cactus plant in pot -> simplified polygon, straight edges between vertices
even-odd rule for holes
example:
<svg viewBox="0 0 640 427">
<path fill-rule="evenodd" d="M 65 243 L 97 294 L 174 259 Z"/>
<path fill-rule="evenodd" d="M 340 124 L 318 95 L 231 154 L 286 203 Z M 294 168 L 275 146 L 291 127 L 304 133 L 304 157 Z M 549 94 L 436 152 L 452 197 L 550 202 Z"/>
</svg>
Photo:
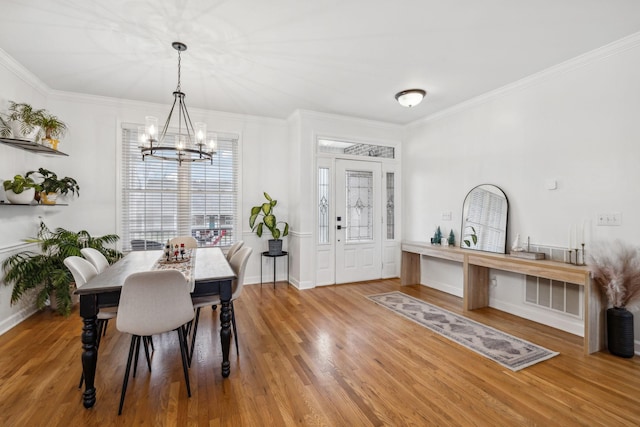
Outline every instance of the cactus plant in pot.
<svg viewBox="0 0 640 427">
<path fill-rule="evenodd" d="M 283 221 L 277 221 L 276 217 L 273 211 L 277 204 L 277 200 L 271 198 L 267 192 L 263 192 L 267 202 L 257 206 L 252 207 L 249 222 L 252 231 L 253 231 L 261 238 L 265 227 L 269 230 L 273 239 L 269 239 L 269 255 L 278 255 L 282 253 L 282 241 L 280 238 L 288 235 L 289 229 L 288 223 Z M 279 227 L 279 224 L 282 228 L 282 231 Z"/>
</svg>

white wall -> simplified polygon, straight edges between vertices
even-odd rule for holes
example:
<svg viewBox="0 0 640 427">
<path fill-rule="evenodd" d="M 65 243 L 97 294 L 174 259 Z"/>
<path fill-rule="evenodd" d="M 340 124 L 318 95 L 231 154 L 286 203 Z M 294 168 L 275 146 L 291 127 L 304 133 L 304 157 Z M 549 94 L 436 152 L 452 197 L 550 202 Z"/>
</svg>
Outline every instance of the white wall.
<svg viewBox="0 0 640 427">
<path fill-rule="evenodd" d="M 510 203 L 509 222 L 510 242 L 517 232 L 525 238 L 530 235 L 532 243 L 566 247 L 569 225 L 592 221 L 592 240 L 619 238 L 637 244 L 640 240 L 640 228 L 636 213 L 640 206 L 636 187 L 640 179 L 640 148 L 637 123 L 640 116 L 640 36 L 608 46 L 427 119 L 414 123 L 407 127 L 402 168 L 404 176 L 404 239 L 427 241 L 439 224 L 447 234 L 452 227 L 459 241 L 462 205 L 466 193 L 477 184 L 492 183 L 504 189 Z M 521 277 L 493 272 L 497 276 L 498 286 L 491 289 L 491 305 L 517 314 L 526 311 L 527 317 L 568 329 L 579 323 L 544 311 L 527 309 L 523 304 L 523 282 Z M 595 226 L 597 213 L 622 212 L 621 227 Z M 557 180 L 557 190 L 546 190 L 546 180 Z M 452 221 L 441 221 L 442 212 L 453 212 Z M 640 316 L 636 316 L 636 341 L 640 336 Z"/>
<path fill-rule="evenodd" d="M 289 122 L 291 141 L 293 158 L 294 170 L 298 171 L 297 182 L 290 182 L 291 216 L 294 229 L 289 244 L 295 248 L 295 252 L 292 256 L 292 265 L 297 286 L 305 289 L 316 285 L 316 214 L 317 204 L 315 199 L 317 179 L 316 158 L 318 136 L 343 140 L 397 147 L 397 158 L 401 157 L 401 148 L 402 126 L 368 120 L 307 111 L 298 111 L 291 116 Z"/>
<path fill-rule="evenodd" d="M 120 138 L 120 122 L 144 123 L 145 114 L 165 118 L 171 105 L 159 105 L 51 91 L 6 55 L 0 55 L 0 107 L 5 112 L 8 100 L 31 102 L 36 107 L 46 108 L 68 124 L 69 130 L 58 149 L 70 155 L 49 157 L 20 150 L 0 144 L 0 178 L 4 180 L 16 174 L 41 167 L 49 168 L 63 176 L 71 176 L 77 179 L 81 188 L 79 197 L 70 201 L 69 207 L 18 207 L 0 206 L 0 260 L 24 247 L 23 239 L 34 236 L 37 230 L 38 216 L 42 216 L 49 227 L 63 227 L 75 230 L 85 229 L 94 235 L 117 233 L 118 181 L 119 162 L 117 156 L 117 142 Z M 240 134 L 240 192 L 242 196 L 239 204 L 240 224 L 245 244 L 255 249 L 247 268 L 246 279 L 249 283 L 260 282 L 260 252 L 266 249 L 266 238 L 259 239 L 249 230 L 248 219 L 249 208 L 263 201 L 263 190 L 279 198 L 279 206 L 286 219 L 289 175 L 286 167 L 288 159 L 287 130 L 286 120 L 237 115 L 210 111 L 190 109 L 192 121 L 206 121 L 209 129 Z M 0 286 L 0 333 L 31 312 L 33 306 L 9 306 L 10 286 Z M 167 96 L 172 96 L 168 87 Z M 0 199 L 5 194 L 0 191 Z"/>
</svg>

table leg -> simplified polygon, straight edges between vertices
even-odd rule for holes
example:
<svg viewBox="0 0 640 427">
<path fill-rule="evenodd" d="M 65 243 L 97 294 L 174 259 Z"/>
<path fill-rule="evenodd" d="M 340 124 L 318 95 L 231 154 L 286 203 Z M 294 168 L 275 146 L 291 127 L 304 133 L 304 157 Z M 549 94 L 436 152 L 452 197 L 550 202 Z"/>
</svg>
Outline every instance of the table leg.
<svg viewBox="0 0 640 427">
<path fill-rule="evenodd" d="M 230 375 L 230 364 L 229 357 L 231 337 L 231 306 L 230 302 L 232 293 L 231 288 L 231 282 L 229 279 L 225 284 L 221 285 L 220 292 L 221 307 L 220 316 L 221 327 L 220 336 L 223 360 L 222 363 L 222 376 L 226 378 Z"/>
<path fill-rule="evenodd" d="M 83 404 L 85 408 L 90 408 L 94 406 L 96 401 L 96 391 L 94 383 L 97 361 L 97 307 L 95 295 L 84 295 L 80 297 L 80 313 L 83 319 L 83 331 L 81 337 L 83 352 L 81 358 L 82 363 L 85 387 L 83 394 Z"/>
<path fill-rule="evenodd" d="M 273 281 L 274 291 L 276 287 L 276 265 L 277 259 L 275 256 L 273 259 L 274 264 L 273 267 Z"/>
</svg>

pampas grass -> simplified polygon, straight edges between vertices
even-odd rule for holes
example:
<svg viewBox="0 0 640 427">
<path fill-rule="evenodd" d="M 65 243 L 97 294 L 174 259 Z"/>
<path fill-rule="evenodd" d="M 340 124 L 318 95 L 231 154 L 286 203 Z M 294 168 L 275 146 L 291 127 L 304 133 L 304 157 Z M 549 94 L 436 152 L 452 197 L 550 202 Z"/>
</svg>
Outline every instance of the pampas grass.
<svg viewBox="0 0 640 427">
<path fill-rule="evenodd" d="M 637 248 L 616 239 L 612 242 L 595 244 L 587 263 L 594 279 L 606 295 L 611 306 L 631 310 L 636 310 L 640 301 L 640 252 Z"/>
</svg>

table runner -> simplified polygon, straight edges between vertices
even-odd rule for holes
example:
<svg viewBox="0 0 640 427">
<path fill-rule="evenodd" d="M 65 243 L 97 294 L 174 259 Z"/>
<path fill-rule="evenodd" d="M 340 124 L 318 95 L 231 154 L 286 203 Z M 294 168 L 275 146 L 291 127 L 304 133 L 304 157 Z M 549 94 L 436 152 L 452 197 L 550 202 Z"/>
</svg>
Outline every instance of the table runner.
<svg viewBox="0 0 640 427">
<path fill-rule="evenodd" d="M 184 258 L 179 254 L 178 259 L 172 259 L 168 261 L 164 253 L 154 264 L 151 270 L 167 270 L 172 269 L 180 271 L 185 277 L 189 286 L 190 292 L 193 292 L 195 288 L 195 278 L 193 273 L 195 270 L 195 261 L 196 257 L 195 255 L 196 249 L 185 249 Z"/>
</svg>

